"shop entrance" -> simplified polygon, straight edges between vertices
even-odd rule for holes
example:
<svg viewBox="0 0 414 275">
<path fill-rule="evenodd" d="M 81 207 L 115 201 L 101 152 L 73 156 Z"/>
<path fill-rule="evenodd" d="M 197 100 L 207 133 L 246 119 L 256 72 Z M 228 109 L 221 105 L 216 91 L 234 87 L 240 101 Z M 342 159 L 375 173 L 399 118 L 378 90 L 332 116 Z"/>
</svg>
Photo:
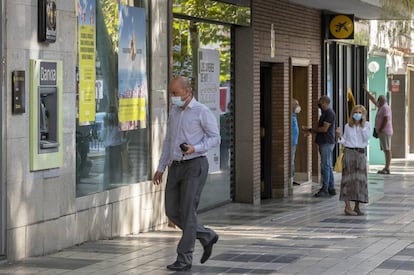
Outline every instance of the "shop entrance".
<svg viewBox="0 0 414 275">
<path fill-rule="evenodd" d="M 292 98 L 297 99 L 301 107 L 301 112 L 297 115 L 297 119 L 299 128 L 300 130 L 302 126 L 309 127 L 310 117 L 310 112 L 311 114 L 309 103 L 311 100 L 311 96 L 309 90 L 309 66 L 292 66 Z M 298 143 L 296 147 L 296 151 L 294 163 L 295 167 L 295 172 L 293 178 L 294 182 L 305 182 L 309 180 L 310 174 L 310 162 L 309 153 L 310 149 L 309 142 L 309 138 L 304 136 L 299 129 Z"/>
<path fill-rule="evenodd" d="M 261 134 L 261 199 L 272 198 L 272 176 L 271 172 L 272 154 L 272 112 L 271 108 L 272 96 L 272 68 L 270 64 L 261 64 L 260 73 L 260 92 L 261 98 L 260 103 L 261 115 L 260 116 Z"/>
<path fill-rule="evenodd" d="M 336 114 L 336 126 L 343 129 L 348 120 L 348 112 L 350 112 L 348 105 L 348 91 L 351 92 L 356 104 L 360 104 L 368 107 L 368 100 L 366 95 L 362 88 L 364 83 L 367 83 L 367 47 L 363 46 L 341 43 L 334 41 L 329 41 L 325 43 L 324 57 L 323 86 L 322 95 L 328 95 L 331 99 L 331 106 Z M 340 147 L 338 144 L 333 152 L 335 161 Z M 370 154 L 372 153 L 370 149 Z"/>
</svg>

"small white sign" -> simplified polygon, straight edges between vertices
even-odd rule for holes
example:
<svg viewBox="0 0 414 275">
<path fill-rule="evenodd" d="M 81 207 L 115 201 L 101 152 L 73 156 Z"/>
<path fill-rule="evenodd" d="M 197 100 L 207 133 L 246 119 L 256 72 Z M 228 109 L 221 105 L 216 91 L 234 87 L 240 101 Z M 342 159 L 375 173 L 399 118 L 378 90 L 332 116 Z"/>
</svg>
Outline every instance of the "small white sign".
<svg viewBox="0 0 414 275">
<path fill-rule="evenodd" d="M 198 66 L 199 70 L 198 75 L 198 101 L 206 105 L 212 111 L 216 118 L 219 129 L 220 129 L 220 99 L 219 95 L 220 79 L 220 70 L 219 51 L 208 49 L 199 49 L 198 56 Z M 217 147 L 210 149 L 207 154 L 209 162 L 209 171 L 211 174 L 220 170 L 220 148 L 218 145 Z"/>
</svg>

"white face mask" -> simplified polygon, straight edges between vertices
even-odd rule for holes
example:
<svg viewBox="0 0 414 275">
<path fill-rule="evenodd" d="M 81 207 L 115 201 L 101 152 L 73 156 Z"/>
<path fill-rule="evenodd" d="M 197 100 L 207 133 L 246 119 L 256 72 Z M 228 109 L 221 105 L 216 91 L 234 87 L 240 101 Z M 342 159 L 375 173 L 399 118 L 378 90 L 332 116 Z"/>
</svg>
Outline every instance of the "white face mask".
<svg viewBox="0 0 414 275">
<path fill-rule="evenodd" d="M 357 121 L 360 121 L 362 118 L 362 114 L 360 113 L 354 113 L 353 115 L 353 119 Z"/>
<path fill-rule="evenodd" d="M 171 99 L 172 104 L 177 106 L 180 107 L 184 106 L 185 102 L 185 101 L 182 100 L 180 96 L 172 96 Z"/>
<path fill-rule="evenodd" d="M 299 107 L 298 105 L 295 109 L 295 113 L 300 113 L 301 109 L 300 105 Z"/>
</svg>

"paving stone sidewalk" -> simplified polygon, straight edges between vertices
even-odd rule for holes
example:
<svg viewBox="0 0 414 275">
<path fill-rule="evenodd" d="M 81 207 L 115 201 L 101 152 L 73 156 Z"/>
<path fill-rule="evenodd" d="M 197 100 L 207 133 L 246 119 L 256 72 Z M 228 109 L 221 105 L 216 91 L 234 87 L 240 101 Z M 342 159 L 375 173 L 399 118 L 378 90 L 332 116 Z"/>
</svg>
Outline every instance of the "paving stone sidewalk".
<svg viewBox="0 0 414 275">
<path fill-rule="evenodd" d="M 175 274 L 336 274 L 414 274 L 414 162 L 409 160 L 394 160 L 390 175 L 380 175 L 375 172 L 380 169 L 372 166 L 369 176 L 369 193 L 370 203 L 361 206 L 366 215 L 353 217 L 343 215 L 344 204 L 338 200 L 338 195 L 328 198 L 315 198 L 311 195 L 319 189 L 319 184 L 306 184 L 294 187 L 293 198 L 266 200 L 259 206 L 244 204 L 229 204 L 201 214 L 200 219 L 219 233 L 220 238 L 213 251 L 211 258 L 204 264 L 199 263 L 202 253 L 202 246 L 197 242 L 191 271 L 181 273 L 168 271 L 165 267 L 176 259 L 175 248 L 181 232 L 167 227 L 166 230 L 85 243 L 47 256 L 28 258 L 22 261 L 0 265 L 0 274 Z M 339 180 L 335 186 L 339 192 Z"/>
</svg>

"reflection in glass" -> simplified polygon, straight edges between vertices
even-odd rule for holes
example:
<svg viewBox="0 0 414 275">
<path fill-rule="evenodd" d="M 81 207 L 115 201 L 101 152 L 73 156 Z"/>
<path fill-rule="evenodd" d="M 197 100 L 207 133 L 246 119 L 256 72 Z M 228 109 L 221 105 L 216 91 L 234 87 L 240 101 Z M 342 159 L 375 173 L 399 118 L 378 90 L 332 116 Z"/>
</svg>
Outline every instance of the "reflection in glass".
<svg viewBox="0 0 414 275">
<path fill-rule="evenodd" d="M 216 50 L 219 52 L 220 66 L 220 103 L 220 114 L 219 118 L 221 139 L 220 152 L 220 167 L 219 171 L 209 174 L 200 202 L 200 209 L 205 209 L 230 201 L 231 167 L 231 162 L 233 138 L 233 112 L 231 100 L 231 96 L 232 92 L 230 83 L 231 77 L 231 28 L 220 24 L 210 24 L 175 18 L 173 22 L 173 76 L 188 76 L 192 81 L 194 93 L 197 99 L 198 68 L 197 58 L 196 58 L 199 48 Z"/>
<path fill-rule="evenodd" d="M 118 80 L 118 14 L 119 10 L 117 1 L 107 0 L 97 0 L 96 5 L 96 84 L 95 100 L 96 104 L 96 120 L 82 126 L 76 121 L 76 192 L 78 197 L 83 196 L 129 184 L 141 182 L 150 179 L 150 137 L 149 128 L 124 131 L 119 131 L 118 114 L 119 109 Z M 145 1 L 133 1 L 144 7 Z"/>
<path fill-rule="evenodd" d="M 104 128 L 102 132 L 102 137 L 103 143 L 105 147 L 105 153 L 104 172 L 103 185 L 104 189 L 108 189 L 110 186 L 110 184 L 117 184 L 122 183 L 123 173 L 123 167 L 126 166 L 126 170 L 128 165 L 128 161 L 124 161 L 122 157 L 122 151 L 126 148 L 125 144 L 126 144 L 125 132 L 121 132 L 119 126 L 118 111 L 116 107 L 112 105 L 107 112 L 104 117 Z M 128 156 L 124 154 L 127 159 Z"/>
</svg>

